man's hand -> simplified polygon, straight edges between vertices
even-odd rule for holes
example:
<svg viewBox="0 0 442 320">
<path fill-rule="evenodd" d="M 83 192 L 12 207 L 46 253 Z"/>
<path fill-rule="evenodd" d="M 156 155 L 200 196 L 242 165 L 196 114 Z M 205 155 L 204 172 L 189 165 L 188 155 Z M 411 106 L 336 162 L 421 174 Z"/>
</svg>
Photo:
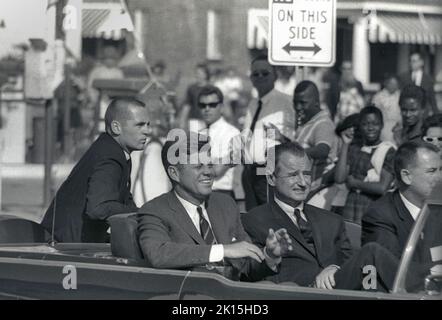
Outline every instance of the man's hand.
<svg viewBox="0 0 442 320">
<path fill-rule="evenodd" d="M 317 275 L 315 280 L 314 287 L 322 289 L 327 289 L 332 290 L 336 284 L 335 282 L 334 275 L 339 268 L 338 267 L 334 265 L 330 265 L 324 269 Z"/>
<path fill-rule="evenodd" d="M 264 130 L 265 130 L 268 137 L 272 138 L 277 141 L 282 143 L 283 142 L 287 140 L 288 140 L 280 131 L 274 124 L 270 123 L 266 124 L 263 124 Z M 272 131 L 270 136 L 269 130 L 274 130 Z"/>
<path fill-rule="evenodd" d="M 226 245 L 223 245 L 224 249 L 224 258 L 243 258 L 248 257 L 253 259 L 260 263 L 265 259 L 264 255 L 261 249 L 254 245 L 245 241 L 240 241 L 242 242 L 238 242 Z"/>
<path fill-rule="evenodd" d="M 274 230 L 270 228 L 266 241 L 266 247 L 265 245 L 266 252 L 269 257 L 273 259 L 277 259 L 293 249 L 291 245 L 292 241 L 285 228 L 280 229 L 275 232 Z"/>
</svg>

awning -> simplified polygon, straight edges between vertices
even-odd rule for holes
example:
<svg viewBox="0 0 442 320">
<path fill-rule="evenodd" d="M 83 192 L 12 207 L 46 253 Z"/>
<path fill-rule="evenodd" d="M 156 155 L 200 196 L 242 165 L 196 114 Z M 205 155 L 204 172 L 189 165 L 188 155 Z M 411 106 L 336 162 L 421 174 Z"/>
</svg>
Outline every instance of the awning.
<svg viewBox="0 0 442 320">
<path fill-rule="evenodd" d="M 388 42 L 397 43 L 420 44 L 442 44 L 442 15 L 434 15 L 418 13 L 414 14 L 410 13 L 391 13 L 377 12 L 370 15 L 369 20 L 368 37 L 370 42 L 374 43 L 379 42 L 384 43 Z"/>
<path fill-rule="evenodd" d="M 123 35 L 122 30 L 133 31 L 133 25 L 129 15 L 124 9 L 116 7 L 112 7 L 108 9 L 86 8 L 82 8 L 82 36 L 85 38 L 100 38 L 116 40 L 122 39 Z"/>
<path fill-rule="evenodd" d="M 249 9 L 248 14 L 247 44 L 248 49 L 262 49 L 267 48 L 268 38 L 269 25 L 268 20 L 268 9 Z"/>
</svg>

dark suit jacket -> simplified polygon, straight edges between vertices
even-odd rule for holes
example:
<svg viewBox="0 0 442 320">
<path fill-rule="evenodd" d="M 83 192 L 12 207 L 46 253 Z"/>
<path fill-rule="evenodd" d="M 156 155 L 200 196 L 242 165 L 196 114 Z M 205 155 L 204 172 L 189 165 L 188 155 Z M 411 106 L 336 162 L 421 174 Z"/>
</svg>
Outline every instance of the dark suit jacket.
<svg viewBox="0 0 442 320">
<path fill-rule="evenodd" d="M 434 82 L 431 76 L 424 72 L 422 75 L 421 87 L 425 90 L 426 101 L 426 105 L 429 111 L 431 109 L 434 113 L 438 113 L 438 109 L 434 91 Z M 401 89 L 405 86 L 410 84 L 414 84 L 411 77 L 411 72 L 408 72 L 404 73 L 399 77 Z"/>
<path fill-rule="evenodd" d="M 60 242 L 105 242 L 107 225 L 106 218 L 114 214 L 138 210 L 134 203 L 130 191 L 130 166 L 121 147 L 110 135 L 103 133 L 95 141 L 79 161 L 58 191 L 48 209 L 41 224 L 52 234 L 53 215 L 55 211 L 55 224 L 54 235 L 56 240 Z"/>
<path fill-rule="evenodd" d="M 206 244 L 179 200 L 173 190 L 146 203 L 139 211 L 139 223 L 140 245 L 147 261 L 153 268 L 190 269 L 208 264 L 211 245 Z M 236 241 L 247 241 L 251 242 L 241 223 L 238 207 L 232 198 L 221 193 L 213 192 L 207 201 L 208 202 L 207 211 L 216 240 L 220 244 L 230 244 Z M 261 265 L 251 259 L 232 259 L 226 262 L 234 268 L 239 276 L 251 281 L 259 280 L 269 274 L 273 274 L 264 261 Z"/>
<path fill-rule="evenodd" d="M 276 230 L 280 228 L 286 228 L 293 242 L 293 250 L 283 257 L 280 267 L 280 273 L 267 278 L 277 283 L 288 281 L 293 281 L 300 285 L 306 286 L 312 284 L 316 277 L 322 269 L 332 264 L 341 265 L 351 256 L 352 252 L 351 246 L 346 234 L 343 219 L 339 216 L 327 211 L 306 204 L 304 207 L 304 213 L 311 224 L 316 252 L 312 252 L 309 248 L 298 228 L 290 219 L 284 211 L 273 201 L 272 202 L 255 208 L 249 212 L 242 215 L 243 224 L 246 231 L 255 243 L 262 246 L 265 242 L 269 228 Z"/>
<path fill-rule="evenodd" d="M 401 199 L 398 191 L 387 194 L 371 204 L 364 215 L 362 221 L 362 245 L 371 242 L 376 242 L 388 249 L 399 259 L 401 256 L 414 222 L 413 218 Z"/>
</svg>

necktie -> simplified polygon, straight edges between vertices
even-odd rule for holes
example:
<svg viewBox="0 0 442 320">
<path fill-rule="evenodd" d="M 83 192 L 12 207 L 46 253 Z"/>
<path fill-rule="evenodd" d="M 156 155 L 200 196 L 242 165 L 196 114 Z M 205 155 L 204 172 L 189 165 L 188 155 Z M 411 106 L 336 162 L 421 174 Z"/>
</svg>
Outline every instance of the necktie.
<svg viewBox="0 0 442 320">
<path fill-rule="evenodd" d="M 199 205 L 197 208 L 197 213 L 198 211 L 200 221 L 199 222 L 201 235 L 207 244 L 211 245 L 217 242 L 215 240 L 214 237 L 213 232 L 208 222 L 204 216 L 203 213 L 202 209 Z"/>
<path fill-rule="evenodd" d="M 262 100 L 258 100 L 258 106 L 254 116 L 250 127 L 250 130 L 253 134 L 256 124 L 257 121 L 262 108 Z"/>
<path fill-rule="evenodd" d="M 300 209 L 296 208 L 294 212 L 298 225 L 298 227 L 302 235 L 306 241 L 310 248 L 314 252 L 315 250 L 313 237 L 312 230 L 310 223 L 302 218 Z"/>
</svg>

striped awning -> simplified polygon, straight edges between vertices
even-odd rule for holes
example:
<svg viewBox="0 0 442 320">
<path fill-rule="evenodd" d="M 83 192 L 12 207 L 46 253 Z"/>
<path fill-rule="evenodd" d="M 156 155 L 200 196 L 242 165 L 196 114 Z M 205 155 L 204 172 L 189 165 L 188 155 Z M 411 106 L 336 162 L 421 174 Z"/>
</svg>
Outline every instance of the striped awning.
<svg viewBox="0 0 442 320">
<path fill-rule="evenodd" d="M 379 42 L 384 43 L 389 42 L 394 43 L 425 44 L 429 45 L 442 44 L 442 15 L 434 15 L 418 13 L 414 14 L 410 13 L 391 13 L 377 12 L 370 15 L 369 19 L 368 38 L 370 42 L 374 43 Z"/>
<path fill-rule="evenodd" d="M 133 31 L 133 26 L 129 14 L 122 9 L 114 8 L 107 9 L 85 8 L 82 11 L 82 38 L 100 38 L 116 40 L 122 39 L 123 35 L 122 30 Z"/>
</svg>

